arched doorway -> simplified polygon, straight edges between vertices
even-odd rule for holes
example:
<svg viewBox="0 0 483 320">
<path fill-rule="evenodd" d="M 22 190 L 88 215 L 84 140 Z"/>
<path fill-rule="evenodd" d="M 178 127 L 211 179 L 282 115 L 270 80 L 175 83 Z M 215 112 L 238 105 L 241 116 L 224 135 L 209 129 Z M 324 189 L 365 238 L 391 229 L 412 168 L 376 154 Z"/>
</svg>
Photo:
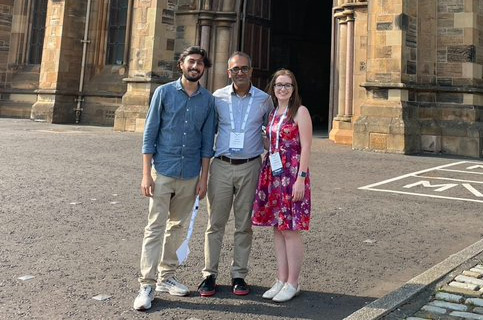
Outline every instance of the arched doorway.
<svg viewBox="0 0 483 320">
<path fill-rule="evenodd" d="M 309 109 L 313 118 L 314 130 L 327 130 L 328 124 L 330 73 L 330 66 L 332 5 L 332 1 L 308 0 L 300 0 L 296 1 L 286 0 L 272 1 L 271 51 L 270 56 L 270 69 L 272 73 L 280 68 L 288 68 L 294 72 L 298 81 L 303 102 Z"/>
<path fill-rule="evenodd" d="M 281 68 L 287 68 L 293 71 L 297 78 L 303 102 L 309 109 L 313 118 L 314 130 L 326 132 L 330 121 L 329 116 L 330 59 L 331 43 L 332 1 L 308 0 L 293 1 L 289 0 L 245 0 L 243 10 L 245 10 L 240 47 L 254 58 L 255 66 L 254 76 L 255 84 L 263 88 L 272 73 Z"/>
</svg>

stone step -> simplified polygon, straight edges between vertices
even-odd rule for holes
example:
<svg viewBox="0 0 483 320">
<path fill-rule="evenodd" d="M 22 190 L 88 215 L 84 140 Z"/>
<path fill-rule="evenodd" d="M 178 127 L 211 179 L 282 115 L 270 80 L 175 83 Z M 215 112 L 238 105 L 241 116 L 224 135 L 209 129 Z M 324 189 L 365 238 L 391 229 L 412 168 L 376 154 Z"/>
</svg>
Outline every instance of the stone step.
<svg viewBox="0 0 483 320">
<path fill-rule="evenodd" d="M 22 102 L 0 101 L 0 117 L 19 118 L 24 118 L 29 119 L 30 117 L 32 105 L 33 104 Z"/>
</svg>

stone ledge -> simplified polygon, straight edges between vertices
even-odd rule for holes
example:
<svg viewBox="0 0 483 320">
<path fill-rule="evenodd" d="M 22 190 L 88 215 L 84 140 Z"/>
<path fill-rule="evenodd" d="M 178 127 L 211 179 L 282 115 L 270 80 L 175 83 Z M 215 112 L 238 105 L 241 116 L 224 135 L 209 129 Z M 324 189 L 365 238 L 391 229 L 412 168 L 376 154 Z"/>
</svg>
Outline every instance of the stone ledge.
<svg viewBox="0 0 483 320">
<path fill-rule="evenodd" d="M 348 316 L 343 320 L 375 320 L 379 319 L 409 300 L 425 288 L 433 284 L 437 281 L 445 276 L 450 272 L 470 259 L 483 252 L 483 240 L 481 240 L 451 256 L 423 273 L 410 280 L 403 286 L 389 294 L 371 303 Z"/>
<path fill-rule="evenodd" d="M 359 85 L 369 90 L 374 88 L 395 89 L 405 89 L 417 91 L 442 92 L 468 93 L 474 93 L 483 94 L 483 88 L 479 87 L 469 86 L 441 86 L 431 85 L 409 84 L 404 83 L 384 82 L 366 82 Z"/>
</svg>

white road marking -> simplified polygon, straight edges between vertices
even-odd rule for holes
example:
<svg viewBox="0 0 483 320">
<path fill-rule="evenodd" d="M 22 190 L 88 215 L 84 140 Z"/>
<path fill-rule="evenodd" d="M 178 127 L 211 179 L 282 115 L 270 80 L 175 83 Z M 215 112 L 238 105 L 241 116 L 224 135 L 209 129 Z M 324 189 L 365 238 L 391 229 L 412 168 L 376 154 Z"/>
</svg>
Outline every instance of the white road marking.
<svg viewBox="0 0 483 320">
<path fill-rule="evenodd" d="M 478 181 L 463 179 L 459 179 L 440 177 L 430 176 L 426 176 L 422 175 L 424 176 L 418 176 L 416 177 L 422 178 L 438 180 L 444 180 L 451 181 L 464 182 L 480 184 L 483 184 L 483 181 Z"/>
<path fill-rule="evenodd" d="M 440 192 L 447 190 L 456 186 L 458 186 L 458 184 L 452 184 L 454 183 L 446 184 L 431 185 L 430 181 L 428 181 L 422 180 L 415 183 L 409 184 L 402 187 L 405 188 L 410 188 L 421 185 L 424 187 L 428 188 L 438 188 L 433 191 Z"/>
<path fill-rule="evenodd" d="M 439 169 L 437 170 L 451 172 L 465 173 L 476 174 L 483 175 L 483 172 L 473 172 L 461 170 L 457 170 L 445 169 Z"/>
<path fill-rule="evenodd" d="M 395 181 L 400 180 L 404 178 L 415 176 L 419 174 L 429 172 L 434 170 L 443 168 L 460 164 L 466 163 L 466 161 L 460 161 L 462 162 L 458 162 L 450 164 L 442 165 L 440 166 L 427 169 L 416 172 L 411 173 L 397 177 L 389 179 L 379 182 L 365 186 L 359 188 L 357 189 L 366 190 L 384 184 Z"/>
<path fill-rule="evenodd" d="M 476 196 L 479 197 L 483 197 L 483 194 L 481 193 L 472 186 L 470 184 L 464 183 L 462 185 Z"/>
<path fill-rule="evenodd" d="M 453 172 L 475 175 L 482 175 L 482 172 L 466 171 L 462 170 L 448 169 L 447 168 L 465 164 L 474 164 L 476 165 L 466 167 L 467 170 L 471 170 L 483 168 L 482 162 L 462 161 L 452 163 L 431 168 L 403 175 L 368 185 L 357 188 L 360 190 L 367 190 L 372 191 L 393 193 L 426 197 L 473 202 L 483 203 L 483 200 L 461 197 L 457 197 L 411 192 L 379 188 L 375 188 L 393 182 L 409 178 L 423 178 L 428 180 L 419 180 L 416 182 L 404 185 L 403 188 L 410 188 L 421 185 L 426 188 L 438 188 L 431 191 L 442 192 L 453 188 L 457 186 L 461 185 L 473 195 L 479 198 L 483 197 L 483 194 L 475 188 L 469 183 L 483 184 L 483 181 L 476 181 L 464 179 L 446 178 L 443 176 L 425 176 L 424 174 L 432 171 Z M 442 180 L 456 182 L 463 182 L 460 184 L 451 183 L 443 184 L 431 184 L 430 179 L 437 180 Z"/>
<path fill-rule="evenodd" d="M 483 165 L 474 165 L 476 166 L 467 167 L 468 170 L 471 170 L 479 168 L 483 169 Z"/>
<path fill-rule="evenodd" d="M 423 194 L 408 192 L 390 190 L 380 189 L 364 189 L 367 190 L 381 192 L 393 193 L 411 195 L 425 197 L 437 198 L 444 199 L 453 200 L 457 200 L 473 202 L 483 203 L 483 200 L 472 199 L 468 198 L 463 198 L 451 197 L 435 195 Z"/>
</svg>

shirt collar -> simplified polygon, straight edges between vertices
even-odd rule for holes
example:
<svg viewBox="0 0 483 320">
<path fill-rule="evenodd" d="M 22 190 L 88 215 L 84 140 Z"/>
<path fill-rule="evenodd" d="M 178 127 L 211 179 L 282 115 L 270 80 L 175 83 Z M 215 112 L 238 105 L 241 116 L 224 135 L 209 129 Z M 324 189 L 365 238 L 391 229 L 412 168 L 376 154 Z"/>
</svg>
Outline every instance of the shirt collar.
<svg viewBox="0 0 483 320">
<path fill-rule="evenodd" d="M 250 88 L 247 94 L 248 95 L 253 96 L 254 94 L 255 89 L 254 88 L 253 84 L 250 83 Z M 229 87 L 229 93 L 232 95 L 236 95 L 236 93 L 234 89 L 234 84 L 232 83 Z"/>
<path fill-rule="evenodd" d="M 185 92 L 184 88 L 181 82 L 181 78 L 182 80 L 181 76 L 175 83 L 175 87 L 177 90 L 181 90 Z M 201 85 L 198 82 L 198 87 L 195 93 L 193 94 L 196 95 L 200 92 Z"/>
<path fill-rule="evenodd" d="M 181 83 L 181 77 L 175 82 L 175 86 L 177 90 L 183 90 L 183 87 Z"/>
</svg>

